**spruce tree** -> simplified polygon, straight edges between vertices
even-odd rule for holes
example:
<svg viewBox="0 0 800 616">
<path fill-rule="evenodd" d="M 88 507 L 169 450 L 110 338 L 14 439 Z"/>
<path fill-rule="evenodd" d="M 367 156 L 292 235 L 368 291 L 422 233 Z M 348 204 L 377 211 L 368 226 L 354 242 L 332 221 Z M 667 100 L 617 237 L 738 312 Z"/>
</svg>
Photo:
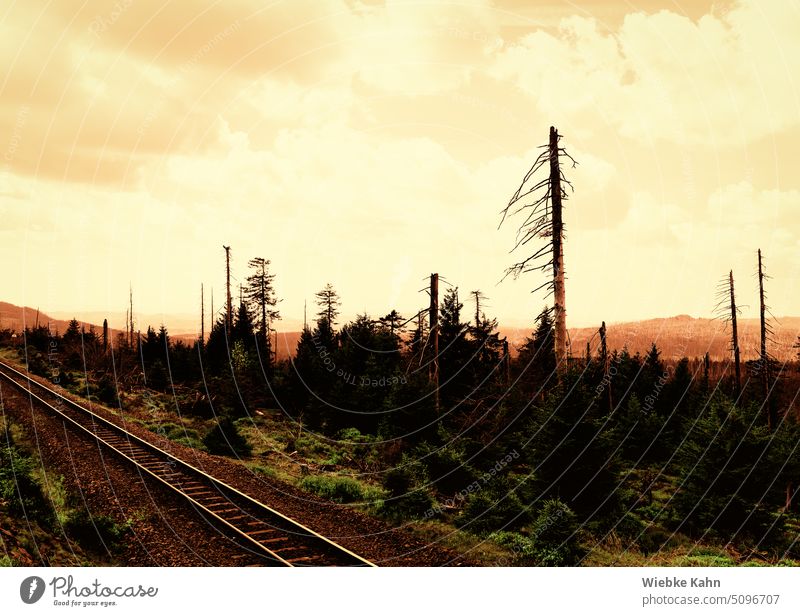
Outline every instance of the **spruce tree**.
<svg viewBox="0 0 800 616">
<path fill-rule="evenodd" d="M 323 289 L 315 294 L 316 298 L 316 302 L 320 309 L 317 315 L 319 319 L 327 321 L 329 328 L 332 329 L 336 323 L 336 319 L 339 313 L 339 309 L 341 302 L 338 294 L 329 282 Z"/>
<path fill-rule="evenodd" d="M 270 331 L 272 322 L 280 318 L 280 314 L 276 307 L 278 302 L 274 286 L 275 275 L 269 272 L 270 261 L 261 257 L 255 257 L 247 263 L 253 272 L 247 277 L 244 289 L 244 295 L 251 312 L 254 316 L 254 324 L 257 329 L 259 346 L 262 351 L 262 361 L 271 362 L 271 348 Z"/>
</svg>

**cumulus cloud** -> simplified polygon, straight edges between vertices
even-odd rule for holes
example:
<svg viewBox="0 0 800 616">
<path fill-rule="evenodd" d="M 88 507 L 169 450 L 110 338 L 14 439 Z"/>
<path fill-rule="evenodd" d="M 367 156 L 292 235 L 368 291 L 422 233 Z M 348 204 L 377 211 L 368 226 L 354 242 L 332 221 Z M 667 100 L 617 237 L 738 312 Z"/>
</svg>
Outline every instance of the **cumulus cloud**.
<svg viewBox="0 0 800 616">
<path fill-rule="evenodd" d="M 490 70 L 499 80 L 510 80 L 533 99 L 543 112 L 563 123 L 612 127 L 624 135 L 643 141 L 661 139 L 684 144 L 716 145 L 747 142 L 796 125 L 800 122 L 800 101 L 797 77 L 800 72 L 800 11 L 796 4 L 771 0 L 767 2 L 741 0 L 725 13 L 705 15 L 696 21 L 669 11 L 628 14 L 617 30 L 608 33 L 595 18 L 576 16 L 563 19 L 557 31 L 538 30 L 506 44 Z"/>
</svg>

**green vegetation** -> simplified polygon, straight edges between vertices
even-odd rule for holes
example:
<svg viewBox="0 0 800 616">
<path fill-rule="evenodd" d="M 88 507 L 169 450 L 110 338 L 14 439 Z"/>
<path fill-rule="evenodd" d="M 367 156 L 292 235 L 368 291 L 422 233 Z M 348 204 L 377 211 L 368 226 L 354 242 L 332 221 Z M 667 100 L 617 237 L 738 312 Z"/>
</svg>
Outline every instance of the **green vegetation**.
<svg viewBox="0 0 800 616">
<path fill-rule="evenodd" d="M 28 446 L 21 429 L 7 421 L 0 421 L 0 434 L 2 438 L 0 449 L 0 529 L 11 529 L 17 532 L 5 531 L 0 537 L 6 553 L 0 561 L 0 566 L 36 565 L 43 562 L 56 565 L 77 565 L 105 563 L 121 550 L 131 527 L 130 521 L 120 525 L 108 516 L 93 516 L 86 510 L 82 500 L 69 493 L 61 476 L 44 473 L 41 462 Z"/>
<path fill-rule="evenodd" d="M 338 503 L 361 503 L 372 504 L 382 497 L 382 492 L 375 488 L 364 484 L 353 478 L 349 477 L 319 475 L 305 477 L 300 481 L 299 486 L 304 489 L 317 495 Z"/>
<path fill-rule="evenodd" d="M 13 346 L 33 371 L 125 413 L 125 417 L 174 442 L 240 461 L 263 481 L 283 481 L 322 498 L 354 507 L 466 552 L 483 563 L 565 565 L 739 565 L 745 563 L 790 563 L 799 558 L 797 502 L 786 503 L 787 488 L 800 484 L 800 429 L 789 409 L 799 386 L 793 364 L 777 376 L 769 404 L 783 421 L 771 426 L 764 411 L 763 388 L 755 364 L 738 398 L 726 364 L 693 359 L 665 362 L 655 343 L 644 356 L 599 345 L 555 374 L 552 311 L 544 309 L 515 358 L 506 353 L 495 322 L 477 309 L 467 317 L 457 288 L 446 288 L 438 308 L 438 393 L 435 389 L 432 336 L 423 313 L 409 320 L 393 310 L 379 319 L 365 314 L 339 324 L 339 295 L 330 284 L 319 292 L 316 319 L 302 332 L 292 361 L 275 362 L 269 337 L 277 303 L 267 260 L 254 260 L 246 294 L 228 324 L 224 315 L 214 321 L 206 344 L 173 343 L 164 327 L 133 340 L 118 339 L 112 359 L 94 335 L 74 326 L 60 338 L 39 327 Z M 44 502 L 58 502 L 59 520 L 67 520 L 57 484 L 41 487 L 34 474 L 18 505 L 36 510 Z M 114 542 L 114 524 L 97 533 Z M 25 470 L 25 460 L 9 459 L 8 465 Z M 47 352 L 55 342 L 58 355 Z"/>
<path fill-rule="evenodd" d="M 228 415 L 220 416 L 214 427 L 209 431 L 203 439 L 203 444 L 210 453 L 241 458 L 249 456 L 252 452 L 252 448 L 247 440 L 241 434 L 238 427 Z"/>
</svg>

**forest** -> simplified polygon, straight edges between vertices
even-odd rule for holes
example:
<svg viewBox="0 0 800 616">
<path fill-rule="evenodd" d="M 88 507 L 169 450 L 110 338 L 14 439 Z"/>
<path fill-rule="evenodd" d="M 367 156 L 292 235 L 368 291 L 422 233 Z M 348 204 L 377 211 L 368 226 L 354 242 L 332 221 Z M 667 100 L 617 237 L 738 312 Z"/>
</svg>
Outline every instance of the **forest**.
<svg viewBox="0 0 800 616">
<path fill-rule="evenodd" d="M 470 319 L 457 287 L 448 288 L 438 309 L 439 353 L 436 362 L 424 313 L 409 321 L 393 310 L 378 319 L 365 314 L 339 325 L 339 296 L 331 284 L 317 293 L 317 317 L 303 331 L 293 359 L 276 363 L 269 334 L 276 301 L 270 274 L 266 286 L 251 285 L 229 322 L 226 312 L 216 320 L 206 341 L 172 343 L 165 327 L 111 340 L 74 322 L 61 336 L 43 326 L 27 330 L 21 340 L 5 330 L 0 339 L 33 373 L 121 412 L 161 400 L 159 420 L 147 426 L 185 445 L 248 461 L 257 460 L 264 415 L 273 419 L 284 456 L 321 461 L 299 463 L 299 484 L 315 493 L 364 508 L 393 521 L 451 525 L 467 535 L 510 551 L 509 562 L 573 566 L 614 542 L 618 550 L 654 556 L 684 541 L 733 548 L 742 559 L 779 560 L 798 557 L 796 508 L 793 499 L 800 471 L 797 419 L 784 413 L 797 395 L 798 363 L 774 367 L 766 400 L 759 361 L 747 361 L 740 391 L 730 362 L 663 361 L 655 344 L 645 356 L 599 346 L 569 361 L 560 378 L 556 369 L 552 309 L 543 308 L 526 343 L 512 356 L 499 337 L 496 322 L 476 308 Z M 770 408 L 780 420 L 770 426 Z M 724 375 L 713 381 L 708 372 Z"/>
</svg>

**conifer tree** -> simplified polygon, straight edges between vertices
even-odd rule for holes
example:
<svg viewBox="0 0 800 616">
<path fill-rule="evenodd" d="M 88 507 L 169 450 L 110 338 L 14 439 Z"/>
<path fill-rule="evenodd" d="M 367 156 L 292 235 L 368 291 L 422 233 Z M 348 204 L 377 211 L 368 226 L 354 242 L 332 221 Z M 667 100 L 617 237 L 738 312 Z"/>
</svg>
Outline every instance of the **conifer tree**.
<svg viewBox="0 0 800 616">
<path fill-rule="evenodd" d="M 272 322 L 280 318 L 280 314 L 276 307 L 278 302 L 274 286 L 275 275 L 269 272 L 270 261 L 261 257 L 256 257 L 247 262 L 252 272 L 247 278 L 244 293 L 249 308 L 254 317 L 254 324 L 257 329 L 259 346 L 263 349 L 262 359 L 268 363 L 271 359 L 271 346 L 270 331 Z"/>
<path fill-rule="evenodd" d="M 338 294 L 329 282 L 323 289 L 315 294 L 316 298 L 316 302 L 320 309 L 317 315 L 319 319 L 327 321 L 328 326 L 332 329 L 336 323 L 336 319 L 339 314 L 339 309 L 341 302 Z"/>
</svg>

